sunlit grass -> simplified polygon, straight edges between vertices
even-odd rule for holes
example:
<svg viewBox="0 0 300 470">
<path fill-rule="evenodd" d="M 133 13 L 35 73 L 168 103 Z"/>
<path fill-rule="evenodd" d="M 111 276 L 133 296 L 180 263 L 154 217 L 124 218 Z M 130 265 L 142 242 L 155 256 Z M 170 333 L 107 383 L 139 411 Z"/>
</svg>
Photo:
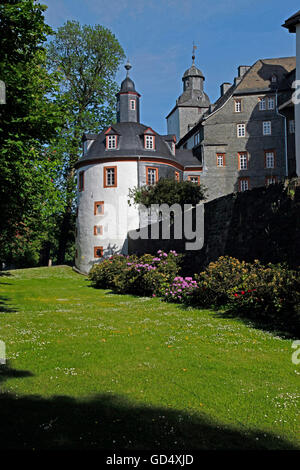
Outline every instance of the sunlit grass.
<svg viewBox="0 0 300 470">
<path fill-rule="evenodd" d="M 75 273 L 68 266 L 11 271 L 11 276 L 0 277 L 0 297 L 4 298 L 0 315 L 0 339 L 6 343 L 8 361 L 10 369 L 31 372 L 26 376 L 7 376 L 1 385 L 2 394 L 9 393 L 20 397 L 37 395 L 46 400 L 58 395 L 72 397 L 83 403 L 97 395 L 117 396 L 129 401 L 132 407 L 170 410 L 185 421 L 191 417 L 202 417 L 220 427 L 237 431 L 240 435 L 240 448 L 244 437 L 250 434 L 261 448 L 284 448 L 290 446 L 300 446 L 299 401 L 299 382 L 300 368 L 291 362 L 291 341 L 248 326 L 237 320 L 222 317 L 216 312 L 192 309 L 187 309 L 155 299 L 116 295 L 108 291 L 92 289 L 86 278 Z M 184 436 L 180 435 L 177 439 L 184 439 L 195 447 L 201 447 L 201 436 Z M 204 440 L 206 448 L 228 447 Z M 126 447 L 138 445 L 131 441 Z M 157 434 L 163 433 L 163 428 L 159 428 Z M 169 444 L 174 441 L 171 432 Z M 59 419 L 52 425 L 59 426 Z"/>
</svg>

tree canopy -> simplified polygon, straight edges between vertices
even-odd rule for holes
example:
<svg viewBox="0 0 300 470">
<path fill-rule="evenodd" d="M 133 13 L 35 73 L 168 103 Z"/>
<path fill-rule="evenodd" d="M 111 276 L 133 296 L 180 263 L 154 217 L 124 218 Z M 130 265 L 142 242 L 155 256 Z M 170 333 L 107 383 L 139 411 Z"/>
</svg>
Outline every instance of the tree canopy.
<svg viewBox="0 0 300 470">
<path fill-rule="evenodd" d="M 56 81 L 55 76 L 46 71 L 46 53 L 44 45 L 47 36 L 52 30 L 45 24 L 43 13 L 46 7 L 33 0 L 4 0 L 0 5 L 0 35 L 1 39 L 0 58 L 0 78 L 6 84 L 6 104 L 0 105 L 0 162 L 1 166 L 0 179 L 0 261 L 8 262 L 16 256 L 24 256 L 24 244 L 33 243 L 42 235 L 50 210 L 53 211 L 58 201 L 58 195 L 51 179 L 54 174 L 55 162 L 46 153 L 45 145 L 48 145 L 55 136 L 61 119 L 60 112 L 56 106 L 49 98 L 49 94 L 53 93 Z"/>
<path fill-rule="evenodd" d="M 52 73 L 59 72 L 59 89 L 53 96 L 54 102 L 63 110 L 65 117 L 64 129 L 52 148 L 62 161 L 57 176 L 57 182 L 63 193 L 65 208 L 60 221 L 58 233 L 59 245 L 58 262 L 64 262 L 68 243 L 73 240 L 75 207 L 74 206 L 76 184 L 74 166 L 82 154 L 81 137 L 84 132 L 98 133 L 106 126 L 115 120 L 115 109 L 117 86 L 115 80 L 115 75 L 124 56 L 123 50 L 115 36 L 108 29 L 101 26 L 80 25 L 77 21 L 67 21 L 62 27 L 58 28 L 53 40 L 48 47 L 48 68 Z"/>
<path fill-rule="evenodd" d="M 129 191 L 129 204 L 133 204 L 137 205 L 142 204 L 148 208 L 153 204 L 167 204 L 171 206 L 176 203 L 182 206 L 185 204 L 197 205 L 201 201 L 205 199 L 205 188 L 202 186 L 189 181 L 181 181 L 179 182 L 174 179 L 165 178 L 161 178 L 157 183 L 153 185 L 131 188 Z"/>
</svg>

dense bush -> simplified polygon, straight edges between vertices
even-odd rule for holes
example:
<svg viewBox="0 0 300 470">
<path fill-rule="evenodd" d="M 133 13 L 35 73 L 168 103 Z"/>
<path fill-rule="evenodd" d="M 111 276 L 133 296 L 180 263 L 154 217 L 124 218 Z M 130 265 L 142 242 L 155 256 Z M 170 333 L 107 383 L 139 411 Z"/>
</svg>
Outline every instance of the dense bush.
<svg viewBox="0 0 300 470">
<path fill-rule="evenodd" d="M 176 302 L 195 306 L 216 308 L 224 306 L 237 316 L 250 318 L 274 327 L 280 326 L 289 331 L 296 332 L 300 330 L 300 281 L 298 273 L 290 270 L 284 265 L 263 265 L 256 259 L 252 264 L 226 256 L 221 258 L 214 262 L 210 263 L 208 267 L 194 278 L 190 277 L 183 278 L 178 275 L 181 257 L 174 250 L 167 253 L 160 250 L 156 256 L 147 254 L 140 257 L 116 255 L 94 266 L 91 271 L 89 277 L 95 287 L 110 288 L 120 293 L 127 293 L 144 296 L 158 296 L 169 302 Z"/>
<path fill-rule="evenodd" d="M 300 297 L 300 281 L 298 273 L 290 270 L 284 265 L 263 265 L 257 260 L 253 263 L 246 263 L 230 257 L 220 257 L 216 262 L 210 263 L 206 270 L 195 277 L 199 288 L 193 291 L 191 301 L 195 305 L 216 307 L 222 305 L 229 307 L 237 316 L 243 316 L 263 322 L 285 327 L 289 330 L 297 331 L 300 325 L 300 311 L 299 307 Z"/>
<path fill-rule="evenodd" d="M 89 277 L 95 287 L 106 288 L 110 288 L 120 293 L 129 293 L 139 295 L 158 295 L 163 289 L 167 288 L 179 271 L 179 265 L 181 257 L 174 251 L 167 253 L 159 250 L 156 256 L 146 254 L 140 257 L 116 255 L 108 259 L 93 267 L 90 272 Z"/>
<path fill-rule="evenodd" d="M 160 291 L 160 295 L 166 300 L 170 302 L 190 303 L 190 300 L 195 291 L 198 287 L 197 282 L 190 277 L 182 277 L 178 276 L 174 278 L 172 283 L 165 289 Z"/>
</svg>

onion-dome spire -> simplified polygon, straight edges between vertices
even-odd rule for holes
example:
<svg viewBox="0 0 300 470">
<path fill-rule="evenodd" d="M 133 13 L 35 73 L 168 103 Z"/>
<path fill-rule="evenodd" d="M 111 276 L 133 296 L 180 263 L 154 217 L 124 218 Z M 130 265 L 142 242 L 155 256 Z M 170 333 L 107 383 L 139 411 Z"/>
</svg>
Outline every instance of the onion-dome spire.
<svg viewBox="0 0 300 470">
<path fill-rule="evenodd" d="M 139 102 L 140 94 L 136 91 L 134 82 L 129 76 L 129 71 L 131 70 L 132 66 L 127 58 L 127 62 L 124 67 L 126 71 L 126 78 L 122 81 L 119 93 L 117 95 L 117 122 L 139 122 Z"/>
</svg>

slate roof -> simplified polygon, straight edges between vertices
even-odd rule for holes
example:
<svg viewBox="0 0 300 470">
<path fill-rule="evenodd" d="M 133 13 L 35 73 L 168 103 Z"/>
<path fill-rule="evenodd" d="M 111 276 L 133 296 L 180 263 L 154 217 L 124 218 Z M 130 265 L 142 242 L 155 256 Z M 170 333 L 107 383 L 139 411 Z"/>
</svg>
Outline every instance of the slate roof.
<svg viewBox="0 0 300 470">
<path fill-rule="evenodd" d="M 133 81 L 133 80 L 130 79 L 130 77 L 127 77 L 122 81 L 120 90 L 121 94 L 123 92 L 134 91 L 135 93 L 135 85 Z"/>
<path fill-rule="evenodd" d="M 144 132 L 150 127 L 139 123 L 133 122 L 122 122 L 111 125 L 119 135 L 118 140 L 118 149 L 106 150 L 106 137 L 105 132 L 110 128 L 107 128 L 97 135 L 94 141 L 90 146 L 85 155 L 80 158 L 75 166 L 87 162 L 92 162 L 93 160 L 106 159 L 112 157 L 116 157 L 121 160 L 122 158 L 136 156 L 149 157 L 153 157 L 172 160 L 184 166 L 186 164 L 190 166 L 193 165 L 199 166 L 200 162 L 193 154 L 192 150 L 176 151 L 176 155 L 174 156 L 166 140 L 170 140 L 170 136 L 161 136 L 155 132 L 155 150 L 146 150 L 144 147 Z M 86 136 L 91 134 L 87 134 L 83 136 L 83 140 L 86 140 Z"/>
<path fill-rule="evenodd" d="M 292 33 L 296 32 L 296 24 L 300 23 L 300 10 L 297 12 L 285 21 L 285 22 L 282 26 L 290 30 L 288 31 Z"/>
<path fill-rule="evenodd" d="M 190 68 L 186 70 L 183 76 L 183 79 L 190 76 L 198 76 L 203 78 L 204 80 L 205 78 L 201 70 L 199 69 L 193 64 Z"/>
<path fill-rule="evenodd" d="M 251 67 L 237 86 L 235 90 L 235 94 L 259 91 L 270 91 L 274 90 L 274 87 L 280 90 L 290 87 L 286 78 L 287 74 L 296 67 L 296 57 L 283 57 L 285 58 L 263 59 L 259 60 Z M 274 73 L 278 79 L 277 84 L 273 86 L 271 82 L 271 78 Z"/>
<path fill-rule="evenodd" d="M 264 59 L 260 59 L 253 64 L 236 85 L 234 84 L 228 89 L 226 93 L 222 96 L 212 105 L 211 110 L 204 113 L 196 125 L 184 136 L 180 140 L 176 145 L 180 146 L 190 138 L 201 125 L 201 123 L 217 112 L 226 102 L 232 95 L 241 95 L 249 93 L 272 92 L 277 88 L 281 92 L 290 90 L 291 86 L 291 82 L 296 65 L 296 57 L 291 57 Z M 271 78 L 274 73 L 278 78 L 276 85 L 272 85 Z"/>
</svg>

